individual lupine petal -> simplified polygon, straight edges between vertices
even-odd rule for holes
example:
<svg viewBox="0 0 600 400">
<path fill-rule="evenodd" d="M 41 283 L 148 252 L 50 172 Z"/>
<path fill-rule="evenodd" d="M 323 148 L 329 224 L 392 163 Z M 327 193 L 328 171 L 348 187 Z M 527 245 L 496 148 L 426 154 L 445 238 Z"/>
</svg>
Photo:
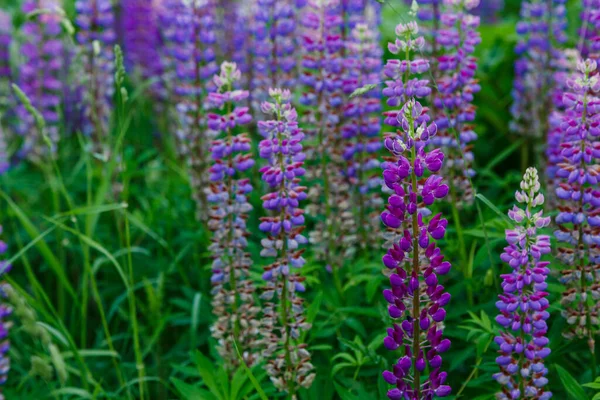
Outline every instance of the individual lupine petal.
<svg viewBox="0 0 600 400">
<path fill-rule="evenodd" d="M 537 234 L 538 225 L 544 226 L 546 222 L 541 211 L 535 209 L 543 205 L 543 196 L 539 196 L 540 185 L 537 170 L 530 167 L 526 172 L 521 183 L 521 190 L 516 193 L 515 198 L 524 208 L 515 205 L 509 214 L 515 225 L 512 229 L 506 230 L 506 238 L 508 245 L 501 256 L 502 261 L 507 262 L 511 269 L 510 273 L 501 275 L 503 291 L 496 305 L 500 313 L 495 320 L 502 328 L 495 340 L 501 351 L 496 360 L 501 372 L 493 376 L 502 386 L 502 392 L 498 394 L 498 398 L 513 398 L 515 388 L 526 387 L 530 398 L 538 398 L 548 392 L 543 389 L 545 382 L 537 377 L 522 371 L 528 371 L 533 364 L 543 366 L 543 359 L 551 352 L 548 346 L 546 319 L 550 316 L 546 310 L 550 304 L 546 298 L 548 293 L 544 291 L 546 277 L 549 272 L 548 263 L 540 260 L 543 254 L 550 253 L 548 236 Z M 547 243 L 548 249 L 540 251 L 539 242 L 544 249 Z"/>
<path fill-rule="evenodd" d="M 303 163 L 304 157 L 302 143 L 304 135 L 298 124 L 296 111 L 290 103 L 292 95 L 289 90 L 269 89 L 271 101 L 262 105 L 261 109 L 272 119 L 258 122 L 258 130 L 263 139 L 259 145 L 259 154 L 268 162 L 261 168 L 262 178 L 271 191 L 262 197 L 267 216 L 262 218 L 260 229 L 268 235 L 262 242 L 263 246 L 262 256 L 276 258 L 273 263 L 265 267 L 265 292 L 276 294 L 269 297 L 269 303 L 264 304 L 267 310 L 282 310 L 279 317 L 274 311 L 264 312 L 260 329 L 262 346 L 267 349 L 263 354 L 268 360 L 267 372 L 279 390 L 289 392 L 290 397 L 294 397 L 298 387 L 309 387 L 314 377 L 313 368 L 310 362 L 310 355 L 299 340 L 300 332 L 310 328 L 303 314 L 303 299 L 297 295 L 297 291 L 304 291 L 303 278 L 295 272 L 290 271 L 289 265 L 300 269 L 304 263 L 299 245 L 307 242 L 302 233 L 304 226 L 303 210 L 299 208 L 299 200 L 305 200 L 306 187 L 300 185 L 300 179 L 304 174 Z M 288 290 L 291 285 L 295 290 Z M 289 341 L 288 336 L 294 339 Z"/>
<path fill-rule="evenodd" d="M 16 112 L 21 124 L 18 132 L 25 137 L 22 153 L 36 162 L 47 155 L 56 151 L 56 144 L 59 140 L 59 128 L 61 117 L 59 110 L 62 101 L 63 85 L 61 78 L 64 66 L 64 58 L 56 55 L 64 54 L 63 43 L 61 39 L 62 31 L 61 24 L 60 5 L 58 0 L 28 0 L 23 2 L 22 9 L 24 13 L 29 14 L 43 9 L 45 12 L 27 20 L 21 28 L 24 38 L 21 51 L 24 61 L 20 68 L 18 80 L 19 86 L 31 101 L 32 105 L 39 111 L 45 120 L 47 133 L 52 144 L 50 150 L 42 137 L 43 132 L 39 133 L 33 117 L 22 104 L 18 106 Z"/>
<path fill-rule="evenodd" d="M 249 274 L 251 259 L 246 251 L 248 235 L 246 221 L 252 208 L 247 199 L 252 189 L 245 172 L 253 163 L 249 150 L 249 139 L 245 133 L 236 134 L 237 129 L 248 123 L 248 119 L 240 119 L 234 116 L 236 109 L 234 99 L 243 99 L 248 96 L 248 92 L 241 96 L 231 94 L 239 76 L 236 64 L 224 62 L 221 67 L 221 73 L 214 79 L 219 82 L 218 90 L 227 100 L 227 113 L 221 117 L 231 122 L 220 125 L 219 136 L 213 142 L 211 147 L 213 163 L 210 169 L 211 183 L 207 193 L 207 199 L 210 204 L 208 227 L 213 231 L 212 242 L 209 248 L 213 256 L 212 279 L 213 311 L 218 318 L 211 328 L 212 334 L 218 342 L 218 350 L 228 365 L 237 365 L 239 361 L 232 337 L 240 348 L 245 362 L 251 365 L 257 361 L 256 344 L 258 333 L 256 317 L 259 309 L 254 305 L 253 294 L 255 289 Z M 269 242 L 266 248 L 276 250 L 275 243 Z"/>
<path fill-rule="evenodd" d="M 388 304 L 388 313 L 396 322 L 383 340 L 385 347 L 392 351 L 401 350 L 403 355 L 394 366 L 393 371 L 383 372 L 385 382 L 397 386 L 386 393 L 390 399 L 429 399 L 434 395 L 442 397 L 450 395 L 450 386 L 444 385 L 446 374 L 439 371 L 442 361 L 440 354 L 446 352 L 450 346 L 450 340 L 443 338 L 441 324 L 446 316 L 445 306 L 451 298 L 440 284 L 438 275 L 448 274 L 451 264 L 446 261 L 434 241 L 443 238 L 448 222 L 439 214 L 434 216 L 422 207 L 448 195 L 448 186 L 442 182 L 442 178 L 429 173 L 441 170 L 444 158 L 443 153 L 437 149 L 425 151 L 437 129 L 435 123 L 429 123 L 428 109 L 415 100 L 416 92 L 394 91 L 389 88 L 407 88 L 406 83 L 420 80 L 412 74 L 425 70 L 418 67 L 406 67 L 410 65 L 429 66 L 410 59 L 402 61 L 390 60 L 386 67 L 387 75 L 395 81 L 389 82 L 383 96 L 394 98 L 392 104 L 403 109 L 386 112 L 386 123 L 397 131 L 386 135 L 384 145 L 390 152 L 390 157 L 384 164 L 383 180 L 390 191 L 387 209 L 380 216 L 387 229 L 387 253 L 383 258 L 384 265 L 393 272 L 389 275 L 391 288 L 384 291 L 384 297 Z M 404 48 L 409 56 L 420 53 L 422 40 L 415 37 L 419 29 L 415 22 L 397 26 L 396 32 L 400 37 L 390 48 Z M 420 375 L 427 370 L 430 372 L 428 377 Z M 407 77 L 395 70 L 408 72 Z"/>
<path fill-rule="evenodd" d="M 76 39 L 82 48 L 84 67 L 86 74 L 83 99 L 84 105 L 83 115 L 84 119 L 83 132 L 92 138 L 94 145 L 93 151 L 103 155 L 108 151 L 107 135 L 109 134 L 110 112 L 114 88 L 113 80 L 114 70 L 113 52 L 112 48 L 116 39 L 114 28 L 115 20 L 111 0 L 77 0 L 75 6 L 77 14 L 76 22 L 79 28 Z"/>
</svg>

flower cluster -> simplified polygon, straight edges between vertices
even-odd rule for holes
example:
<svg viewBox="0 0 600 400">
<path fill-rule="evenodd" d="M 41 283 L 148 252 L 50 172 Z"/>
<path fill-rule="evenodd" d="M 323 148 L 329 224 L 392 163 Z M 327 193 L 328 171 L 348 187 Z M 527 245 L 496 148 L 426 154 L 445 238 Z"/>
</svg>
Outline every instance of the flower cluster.
<svg viewBox="0 0 600 400">
<path fill-rule="evenodd" d="M 521 183 L 521 191 L 516 191 L 516 199 L 523 207 L 514 206 L 507 214 L 515 224 L 514 228 L 506 231 L 507 246 L 501 256 L 502 260 L 510 266 L 512 272 L 502 275 L 502 293 L 496 305 L 500 312 L 496 320 L 502 327 L 501 334 L 494 339 L 500 349 L 500 354 L 496 359 L 501 371 L 493 376 L 503 387 L 496 399 L 505 400 L 521 398 L 548 400 L 553 394 L 543 389 L 549 380 L 545 377 L 548 371 L 544 364 L 544 358 L 550 354 L 549 341 L 546 336 L 548 328 L 546 321 L 550 315 L 547 310 L 549 306 L 546 278 L 549 272 L 548 263 L 540 259 L 551 252 L 550 236 L 538 234 L 538 230 L 549 225 L 550 217 L 543 217 L 543 210 L 535 210 L 543 205 L 544 197 L 540 192 L 540 185 L 537 169 L 529 168 L 526 172 Z"/>
<path fill-rule="evenodd" d="M 450 181 L 453 189 L 451 199 L 459 208 L 472 203 L 474 196 L 471 180 L 475 173 L 473 166 L 472 142 L 478 138 L 471 123 L 475 120 L 475 107 L 472 103 L 474 94 L 480 91 L 480 86 L 474 77 L 477 67 L 476 59 L 473 55 L 476 47 L 481 41 L 478 30 L 480 19 L 472 14 L 472 10 L 479 4 L 479 0 L 462 1 L 444 0 L 440 20 L 440 25 L 436 37 L 439 55 L 437 56 L 436 65 L 438 75 L 436 78 L 437 90 L 432 99 L 435 110 L 434 114 L 439 131 L 437 136 L 433 140 L 433 144 L 443 149 L 447 157 L 444 174 Z"/>
<path fill-rule="evenodd" d="M 210 150 L 214 161 L 210 169 L 210 186 L 208 190 L 207 199 L 210 204 L 208 226 L 213 232 L 212 242 L 209 248 L 213 256 L 212 275 L 213 312 L 218 318 L 212 328 L 213 335 L 219 342 L 219 352 L 228 365 L 236 365 L 238 361 L 233 340 L 235 340 L 246 362 L 251 366 L 255 361 L 254 344 L 258 331 L 256 316 L 258 309 L 254 304 L 254 287 L 250 277 L 251 257 L 246 251 L 248 234 L 246 224 L 249 212 L 252 208 L 248 201 L 248 196 L 252 189 L 249 179 L 245 175 L 254 164 L 250 152 L 251 148 L 250 139 L 246 133 L 235 134 L 236 128 L 249 124 L 252 120 L 247 107 L 236 107 L 235 103 L 242 101 L 248 97 L 248 91 L 233 90 L 234 83 L 240 79 L 240 73 L 234 63 L 223 62 L 220 73 L 213 78 L 218 92 L 211 93 L 207 100 L 211 107 L 224 110 L 224 114 L 208 114 L 208 125 L 212 130 L 219 132 L 219 136 L 213 141 Z"/>
<path fill-rule="evenodd" d="M 294 54 L 295 44 L 295 34 L 296 26 L 294 5 L 292 0 L 257 0 L 256 10 L 255 10 L 253 31 L 254 35 L 253 80 L 252 85 L 253 99 L 257 104 L 256 108 L 267 98 L 269 87 L 295 87 L 296 58 Z"/>
<path fill-rule="evenodd" d="M 76 20 L 79 30 L 77 34 L 77 40 L 83 48 L 83 53 L 86 76 L 84 83 L 86 88 L 84 98 L 84 114 L 85 118 L 84 133 L 91 136 L 94 142 L 96 151 L 105 152 L 106 138 L 109 133 L 110 112 L 114 88 L 113 79 L 114 71 L 113 54 L 112 47 L 115 43 L 116 37 L 114 30 L 114 15 L 111 0 L 77 0 L 76 4 L 77 16 Z"/>
<path fill-rule="evenodd" d="M 379 228 L 380 224 L 377 212 L 381 207 L 382 201 L 379 195 L 381 184 L 378 154 L 382 146 L 379 136 L 381 125 L 380 120 L 381 102 L 379 90 L 373 89 L 361 95 L 348 99 L 343 107 L 344 123 L 341 130 L 341 136 L 345 143 L 343 157 L 346 163 L 345 174 L 355 194 L 353 202 L 358 205 L 358 228 L 360 235 L 360 243 L 364 246 L 377 242 L 368 240 L 369 234 Z M 377 41 L 377 35 L 365 23 L 358 23 L 352 31 L 350 37 L 347 41 L 346 46 L 348 56 L 344 61 L 346 72 L 343 78 L 343 90 L 348 96 L 358 89 L 379 83 L 380 77 L 382 52 Z"/>
<path fill-rule="evenodd" d="M 568 82 L 569 89 L 562 98 L 566 108 L 561 124 L 562 134 L 561 151 L 562 161 L 558 165 L 556 195 L 560 201 L 559 212 L 555 220 L 559 228 L 554 234 L 562 246 L 558 250 L 558 259 L 567 267 L 561 271 L 560 281 L 567 286 L 560 304 L 564 306 L 563 315 L 570 327 L 565 334 L 566 338 L 586 337 L 592 353 L 594 348 L 594 336 L 598 329 L 598 313 L 600 309 L 600 292 L 598 264 L 600 263 L 600 190 L 598 190 L 598 177 L 600 173 L 600 153 L 598 149 L 600 114 L 599 110 L 600 99 L 595 95 L 600 89 L 600 81 L 597 74 L 597 63 L 589 59 L 578 63 L 578 72 Z"/>
<path fill-rule="evenodd" d="M 475 14 L 479 16 L 486 21 L 495 21 L 499 13 L 503 10 L 505 5 L 503 0 L 484 0 L 480 2 L 478 7 L 474 9 Z"/>
<path fill-rule="evenodd" d="M 11 74 L 9 49 L 12 41 L 12 21 L 10 15 L 0 9 L 0 175 L 4 174 L 8 169 L 10 164 L 5 134 L 2 125 L 2 119 L 7 109 L 9 109 L 11 96 L 10 92 Z"/>
<path fill-rule="evenodd" d="M 286 391 L 293 399 L 298 387 L 309 387 L 315 378 L 309 352 L 300 340 L 301 333 L 311 328 L 303 314 L 303 300 L 298 294 L 305 291 L 304 278 L 294 271 L 304 266 L 303 250 L 298 247 L 308 242 L 303 235 L 304 225 L 304 215 L 299 203 L 306 198 L 305 187 L 300 185 L 300 178 L 306 173 L 303 166 L 305 157 L 302 145 L 304 134 L 298 125 L 296 110 L 290 104 L 291 94 L 288 90 L 273 89 L 268 90 L 273 102 L 264 102 L 261 107 L 263 112 L 274 119 L 258 122 L 258 130 L 264 138 L 260 143 L 259 150 L 261 158 L 266 159 L 268 164 L 261 168 L 262 179 L 272 191 L 261 197 L 268 216 L 261 218 L 260 230 L 268 235 L 262 241 L 263 249 L 260 256 L 276 259 L 273 263 L 266 267 L 263 276 L 266 282 L 261 298 L 267 301 L 264 305 L 261 330 L 264 348 L 263 355 L 269 359 L 266 369 L 274 384 L 279 390 Z"/>
<path fill-rule="evenodd" d="M 431 399 L 435 396 L 444 397 L 450 394 L 451 388 L 445 384 L 447 373 L 440 371 L 442 363 L 441 354 L 450 348 L 450 340 L 443 338 L 443 323 L 446 313 L 443 307 L 449 302 L 450 296 L 438 282 L 438 277 L 449 272 L 451 266 L 434 242 L 444 237 L 448 221 L 439 214 L 434 216 L 425 208 L 448 194 L 449 188 L 436 173 L 442 169 L 444 154 L 438 148 L 427 152 L 426 147 L 437 130 L 436 124 L 431 121 L 427 110 L 414 97 L 429 96 L 428 82 L 415 76 L 429 71 L 428 61 L 421 59 L 411 59 L 411 55 L 421 50 L 426 41 L 418 35 L 418 25 L 414 22 L 398 25 L 396 32 L 399 38 L 388 46 L 392 54 L 407 54 L 410 58 L 402 60 L 389 60 L 385 67 L 385 75 L 390 78 L 384 91 L 390 105 L 403 107 L 385 113 L 387 125 L 394 128 L 395 132 L 386 134 L 384 144 L 391 156 L 385 164 L 383 175 L 386 187 L 391 192 L 386 209 L 380 216 L 388 231 L 390 241 L 388 250 L 383 259 L 383 263 L 391 273 L 390 278 L 391 289 L 384 290 L 384 296 L 389 305 L 388 312 L 394 323 L 384 340 L 385 347 L 392 351 L 400 349 L 403 353 L 391 370 L 383 373 L 384 380 L 394 387 L 386 393 L 391 400 L 412 399 Z M 427 370 L 429 374 L 426 378 L 420 375 Z"/>
<path fill-rule="evenodd" d="M 544 137 L 549 128 L 548 123 L 548 113 L 552 105 L 552 99 L 549 94 L 553 89 L 553 59 L 557 58 L 555 44 L 566 42 L 566 15 L 565 0 L 554 0 L 550 2 L 543 0 L 529 0 L 523 2 L 521 7 L 521 20 L 517 25 L 519 40 L 515 50 L 518 58 L 515 64 L 515 79 L 512 95 L 514 100 L 510 110 L 513 118 L 511 125 L 511 131 L 524 135 L 540 138 Z"/>
<path fill-rule="evenodd" d="M 8 305 L 6 301 L 0 301 L 0 386 L 5 384 L 10 368 L 10 360 L 8 354 L 10 346 L 8 339 L 9 330 L 12 324 L 7 319 L 12 313 L 12 308 Z M 8 261 L 0 260 L 0 278 L 10 271 L 11 265 L 6 262 Z M 6 243 L 0 239 L 0 257 L 4 258 L 8 248 Z M 6 297 L 5 291 L 6 283 L 2 282 L 0 285 L 0 299 L 5 299 Z M 0 400 L 4 399 L 1 388 L 0 389 Z M 2 226 L 0 226 L 0 236 L 2 233 Z"/>
<path fill-rule="evenodd" d="M 579 33 L 581 42 L 580 45 L 580 49 L 582 57 L 596 58 L 600 49 L 600 1 L 596 0 L 582 0 L 582 14 L 581 16 L 582 22 Z"/>
<path fill-rule="evenodd" d="M 161 41 L 158 24 L 158 14 L 153 1 L 143 0 L 123 0 L 121 12 L 122 14 L 124 51 L 129 68 L 138 72 L 143 79 L 147 80 L 161 78 L 164 70 L 163 60 L 160 56 Z M 150 90 L 153 96 L 157 98 L 163 98 L 166 94 L 163 81 L 159 80 L 151 85 Z"/>
<path fill-rule="evenodd" d="M 59 139 L 59 129 L 60 117 L 59 110 L 62 99 L 63 84 L 60 77 L 64 65 L 62 56 L 64 48 L 62 40 L 61 16 L 59 13 L 57 0 L 26 0 L 22 7 L 24 13 L 41 12 L 37 15 L 26 21 L 22 27 L 25 40 L 20 51 L 25 60 L 20 69 L 19 86 L 31 101 L 33 106 L 40 112 L 47 124 L 47 133 L 52 143 L 56 144 Z M 32 115 L 21 104 L 17 109 L 17 114 L 21 122 L 20 133 L 25 136 L 25 144 L 22 151 L 34 160 L 38 160 L 48 153 L 48 149 L 42 138 L 42 132 L 38 132 Z M 50 152 L 56 151 L 54 146 Z"/>
</svg>

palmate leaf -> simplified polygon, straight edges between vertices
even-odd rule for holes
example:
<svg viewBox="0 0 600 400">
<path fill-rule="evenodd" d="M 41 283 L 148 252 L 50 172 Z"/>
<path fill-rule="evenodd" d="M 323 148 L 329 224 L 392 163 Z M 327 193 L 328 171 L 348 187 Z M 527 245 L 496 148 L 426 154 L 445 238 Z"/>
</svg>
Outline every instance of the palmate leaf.
<svg viewBox="0 0 600 400">
<path fill-rule="evenodd" d="M 171 382 L 178 392 L 182 400 L 217 400 L 217 398 L 211 393 L 205 390 L 184 382 L 176 378 L 172 377 Z"/>
</svg>

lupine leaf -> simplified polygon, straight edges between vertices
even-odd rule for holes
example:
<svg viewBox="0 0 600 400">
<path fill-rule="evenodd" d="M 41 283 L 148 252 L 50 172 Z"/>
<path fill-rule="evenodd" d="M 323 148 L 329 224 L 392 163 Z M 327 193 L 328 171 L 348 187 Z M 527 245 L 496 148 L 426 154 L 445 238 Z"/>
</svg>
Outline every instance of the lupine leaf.
<svg viewBox="0 0 600 400">
<path fill-rule="evenodd" d="M 559 365 L 555 363 L 555 367 L 562 383 L 570 398 L 574 400 L 582 400 L 590 398 L 586 394 L 584 390 L 581 386 L 569 372 Z"/>
</svg>

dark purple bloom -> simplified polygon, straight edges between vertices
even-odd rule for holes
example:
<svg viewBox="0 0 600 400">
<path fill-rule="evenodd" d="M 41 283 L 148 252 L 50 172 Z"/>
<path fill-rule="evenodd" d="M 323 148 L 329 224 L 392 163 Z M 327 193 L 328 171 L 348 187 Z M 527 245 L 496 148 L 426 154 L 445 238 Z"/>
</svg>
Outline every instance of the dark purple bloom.
<svg viewBox="0 0 600 400">
<path fill-rule="evenodd" d="M 504 0 L 482 0 L 478 6 L 474 10 L 475 14 L 481 17 L 485 21 L 495 21 L 498 15 L 504 8 Z"/>
<path fill-rule="evenodd" d="M 524 208 L 515 206 L 507 213 L 516 226 L 506 231 L 507 246 L 501 256 L 502 261 L 509 265 L 511 272 L 503 275 L 502 292 L 496 305 L 500 313 L 495 320 L 503 327 L 494 342 L 500 347 L 500 354 L 496 359 L 501 371 L 493 376 L 503 386 L 501 392 L 496 395 L 498 399 L 507 400 L 518 398 L 550 399 L 553 394 L 545 390 L 547 369 L 544 365 L 544 359 L 550 352 L 548 345 L 546 321 L 550 315 L 547 309 L 549 305 L 546 278 L 549 272 L 548 263 L 540 259 L 551 252 L 550 240 L 548 236 L 538 234 L 537 230 L 549 225 L 551 217 L 543 217 L 543 211 L 536 211 L 544 204 L 544 196 L 539 192 L 540 186 L 537 169 L 529 168 L 526 172 L 521 183 L 521 191 L 516 192 L 516 202 L 523 204 Z"/>
<path fill-rule="evenodd" d="M 266 367 L 267 372 L 279 390 L 288 392 L 293 398 L 298 387 L 310 387 L 315 377 L 309 354 L 304 344 L 298 339 L 303 331 L 310 329 L 310 324 L 306 323 L 302 304 L 304 300 L 297 294 L 305 291 L 304 278 L 294 271 L 300 269 L 305 263 L 300 246 L 308 242 L 303 233 L 305 219 L 299 203 L 306 199 L 306 187 L 300 185 L 300 180 L 305 174 L 302 142 L 304 134 L 298 125 L 296 110 L 290 105 L 291 95 L 289 90 L 272 89 L 268 90 L 273 102 L 264 102 L 261 107 L 262 111 L 273 119 L 258 122 L 258 129 L 263 139 L 259 145 L 259 155 L 269 163 L 260 169 L 262 179 L 271 190 L 261 198 L 268 216 L 261 218 L 259 229 L 268 236 L 261 241 L 263 248 L 260 256 L 276 259 L 273 263 L 265 267 L 263 278 L 266 282 L 261 298 L 268 301 L 262 305 L 264 315 L 261 326 L 262 341 L 265 349 L 262 353 L 269 361 Z"/>
<path fill-rule="evenodd" d="M 391 153 L 390 160 L 384 164 L 384 180 L 390 194 L 386 210 L 380 216 L 387 229 L 386 235 L 388 251 L 383 258 L 384 265 L 391 270 L 390 280 L 391 288 L 384 291 L 390 317 L 395 321 L 384 341 L 385 348 L 393 351 L 401 349 L 402 355 L 392 369 L 383 373 L 383 378 L 395 388 L 388 391 L 388 399 L 430 399 L 449 395 L 451 390 L 446 383 L 447 374 L 439 371 L 442 363 L 441 354 L 449 349 L 451 341 L 443 338 L 442 325 L 446 313 L 443 307 L 449 302 L 450 296 L 439 283 L 439 277 L 448 273 L 451 266 L 444 258 L 435 241 L 444 238 L 448 222 L 439 214 L 432 217 L 426 206 L 448 195 L 448 186 L 434 172 L 440 170 L 444 155 L 437 149 L 427 152 L 426 147 L 437 130 L 435 123 L 431 123 L 427 111 L 415 98 L 415 93 L 405 90 L 391 93 L 389 87 L 407 88 L 421 81 L 419 74 L 426 72 L 426 62 L 409 58 L 419 54 L 424 44 L 423 38 L 418 36 L 418 25 L 414 22 L 398 25 L 396 32 L 398 39 L 388 47 L 394 53 L 410 56 L 401 62 L 392 59 L 386 64 L 385 73 L 390 80 L 384 93 L 387 97 L 392 96 L 403 104 L 402 109 L 386 112 L 386 123 L 395 129 L 386 135 L 385 146 Z M 430 375 L 422 379 L 421 375 L 427 369 Z M 422 91 L 423 96 L 429 95 L 429 91 Z"/>
<path fill-rule="evenodd" d="M 252 263 L 250 256 L 246 251 L 248 234 L 245 223 L 252 208 L 247 199 L 252 189 L 247 171 L 255 164 L 251 157 L 250 139 L 246 133 L 235 134 L 237 130 L 252 121 L 247 114 L 247 108 L 235 106 L 236 101 L 241 101 L 248 97 L 248 92 L 237 93 L 233 88 L 240 75 L 235 63 L 223 62 L 220 75 L 215 75 L 214 80 L 220 100 L 213 105 L 224 113 L 220 114 L 209 114 L 209 120 L 216 121 L 213 127 L 218 133 L 210 148 L 213 161 L 209 171 L 210 186 L 206 189 L 207 199 L 210 204 L 208 226 L 213 232 L 212 243 L 209 247 L 213 257 L 212 272 L 213 313 L 218 317 L 212 328 L 213 337 L 218 340 L 218 350 L 228 365 L 237 365 L 239 362 L 232 338 L 235 339 L 247 363 L 251 365 L 256 361 L 254 344 L 258 333 L 255 320 L 257 311 L 253 300 L 254 287 L 249 275 L 249 269 Z"/>
</svg>

